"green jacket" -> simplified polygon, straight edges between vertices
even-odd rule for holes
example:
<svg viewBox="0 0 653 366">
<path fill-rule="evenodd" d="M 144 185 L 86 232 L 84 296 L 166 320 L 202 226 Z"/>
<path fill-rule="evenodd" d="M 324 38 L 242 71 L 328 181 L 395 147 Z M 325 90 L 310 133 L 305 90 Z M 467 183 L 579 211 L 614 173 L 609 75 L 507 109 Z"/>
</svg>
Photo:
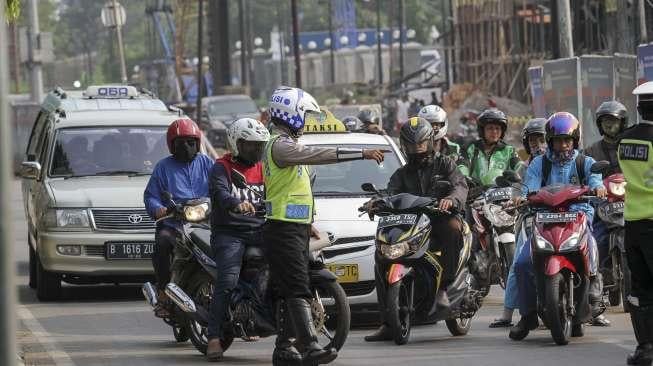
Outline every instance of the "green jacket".
<svg viewBox="0 0 653 366">
<path fill-rule="evenodd" d="M 496 177 L 502 174 L 504 170 L 510 170 L 517 171 L 523 163 L 519 158 L 514 147 L 501 141 L 497 145 L 489 154 L 485 153 L 483 147 L 483 141 L 479 139 L 468 146 L 463 152 L 464 163 L 460 168 L 463 173 L 482 185 L 489 185 L 493 184 Z"/>
</svg>

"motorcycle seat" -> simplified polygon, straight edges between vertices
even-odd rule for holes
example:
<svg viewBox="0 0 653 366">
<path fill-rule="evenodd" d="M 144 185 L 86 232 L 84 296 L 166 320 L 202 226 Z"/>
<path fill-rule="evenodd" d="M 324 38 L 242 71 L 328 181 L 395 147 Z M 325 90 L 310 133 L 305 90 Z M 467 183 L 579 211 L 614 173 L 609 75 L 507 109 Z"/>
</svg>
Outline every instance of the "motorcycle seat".
<svg viewBox="0 0 653 366">
<path fill-rule="evenodd" d="M 207 255 L 212 258 L 213 254 L 210 243 L 211 231 L 206 229 L 196 228 L 190 233 L 190 237 L 197 246 Z"/>
</svg>

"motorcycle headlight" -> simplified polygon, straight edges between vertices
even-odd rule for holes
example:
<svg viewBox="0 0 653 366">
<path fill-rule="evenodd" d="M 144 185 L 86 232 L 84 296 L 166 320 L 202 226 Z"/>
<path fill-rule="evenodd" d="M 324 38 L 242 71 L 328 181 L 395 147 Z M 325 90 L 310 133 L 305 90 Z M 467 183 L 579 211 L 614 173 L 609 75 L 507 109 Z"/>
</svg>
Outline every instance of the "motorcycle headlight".
<svg viewBox="0 0 653 366">
<path fill-rule="evenodd" d="M 576 250 L 580 242 L 580 238 L 578 234 L 574 234 L 569 238 L 561 245 L 559 250 L 560 252 L 571 251 Z"/>
<path fill-rule="evenodd" d="M 90 222 L 87 210 L 85 209 L 51 209 L 46 212 L 44 219 L 45 226 L 51 229 L 72 230 L 86 230 L 90 229 Z"/>
<path fill-rule="evenodd" d="M 209 203 L 203 203 L 197 205 L 189 206 L 185 206 L 183 210 L 184 212 L 184 217 L 186 221 L 191 222 L 199 222 L 207 219 L 208 214 L 209 210 Z"/>
<path fill-rule="evenodd" d="M 491 222 L 494 226 L 499 227 L 503 227 L 510 226 L 515 224 L 515 216 L 511 215 L 504 211 L 502 206 L 494 204 L 487 204 L 485 211 L 485 215 Z"/>
<path fill-rule="evenodd" d="M 625 182 L 609 182 L 608 187 L 610 193 L 616 196 L 623 197 L 625 194 L 625 189 L 627 182 L 623 181 Z"/>
<path fill-rule="evenodd" d="M 536 234 L 534 239 L 535 241 L 535 248 L 537 251 L 544 252 L 554 252 L 555 250 L 554 248 L 549 242 L 539 235 Z"/>
<path fill-rule="evenodd" d="M 396 259 L 403 256 L 408 252 L 410 248 L 408 242 L 404 241 L 404 242 L 397 243 L 393 245 L 383 244 L 379 244 L 379 250 L 382 255 L 386 258 L 392 260 Z"/>
</svg>

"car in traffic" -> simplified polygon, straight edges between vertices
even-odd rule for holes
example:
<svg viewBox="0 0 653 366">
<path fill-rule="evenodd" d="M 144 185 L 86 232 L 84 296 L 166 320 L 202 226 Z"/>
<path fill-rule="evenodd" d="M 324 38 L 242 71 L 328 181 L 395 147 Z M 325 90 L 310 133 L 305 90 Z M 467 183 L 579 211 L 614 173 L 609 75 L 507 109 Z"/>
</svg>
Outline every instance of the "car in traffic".
<svg viewBox="0 0 653 366">
<path fill-rule="evenodd" d="M 259 111 L 253 99 L 247 95 L 243 94 L 229 94 L 225 95 L 219 95 L 201 98 L 203 127 L 211 144 L 217 148 L 226 148 L 226 131 L 232 122 L 240 118 L 248 118 L 259 119 Z"/>
<path fill-rule="evenodd" d="M 352 311 L 377 311 L 377 303 L 374 278 L 374 264 L 376 221 L 370 221 L 367 215 L 361 216 L 357 209 L 372 197 L 361 189 L 361 184 L 367 182 L 374 183 L 378 189 L 385 189 L 392 174 L 407 162 L 390 136 L 347 132 L 345 126 L 328 111 L 328 117 L 322 122 L 308 121 L 303 135 L 298 141 L 308 146 L 322 146 L 389 150 L 382 165 L 369 160 L 357 160 L 328 165 L 319 165 L 311 166 L 312 173 L 315 177 L 313 188 L 316 210 L 314 224 L 320 231 L 333 233 L 336 238 L 334 245 L 324 249 L 325 264 L 337 277 L 348 297 Z"/>
<path fill-rule="evenodd" d="M 25 160 L 21 163 L 22 192 L 28 227 L 29 265 L 29 285 L 35 288 L 39 301 L 57 300 L 61 296 L 62 281 L 73 284 L 140 282 L 151 277 L 153 273 L 151 258 L 154 248 L 154 222 L 148 215 L 144 207 L 143 192 L 157 162 L 169 154 L 165 135 L 169 124 L 183 116 L 180 110 L 170 109 L 161 101 L 130 86 L 111 85 L 107 86 L 90 86 L 80 98 L 58 89 L 48 94 L 44 100 L 29 137 Z M 203 142 L 202 151 L 207 152 L 207 146 Z"/>
</svg>

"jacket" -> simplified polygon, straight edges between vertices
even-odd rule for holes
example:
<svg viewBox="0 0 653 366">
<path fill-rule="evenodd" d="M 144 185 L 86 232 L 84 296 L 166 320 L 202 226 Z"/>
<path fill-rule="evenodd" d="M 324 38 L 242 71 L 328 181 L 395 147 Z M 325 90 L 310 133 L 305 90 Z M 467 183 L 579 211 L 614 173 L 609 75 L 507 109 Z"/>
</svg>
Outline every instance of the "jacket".
<svg viewBox="0 0 653 366">
<path fill-rule="evenodd" d="M 584 153 L 588 156 L 590 156 L 597 161 L 607 161 L 610 163 L 610 167 L 603 176 L 605 177 L 617 173 L 621 173 L 621 170 L 619 166 L 619 162 L 617 157 L 618 143 L 610 143 L 603 140 L 599 140 L 586 149 L 585 149 Z"/>
</svg>

